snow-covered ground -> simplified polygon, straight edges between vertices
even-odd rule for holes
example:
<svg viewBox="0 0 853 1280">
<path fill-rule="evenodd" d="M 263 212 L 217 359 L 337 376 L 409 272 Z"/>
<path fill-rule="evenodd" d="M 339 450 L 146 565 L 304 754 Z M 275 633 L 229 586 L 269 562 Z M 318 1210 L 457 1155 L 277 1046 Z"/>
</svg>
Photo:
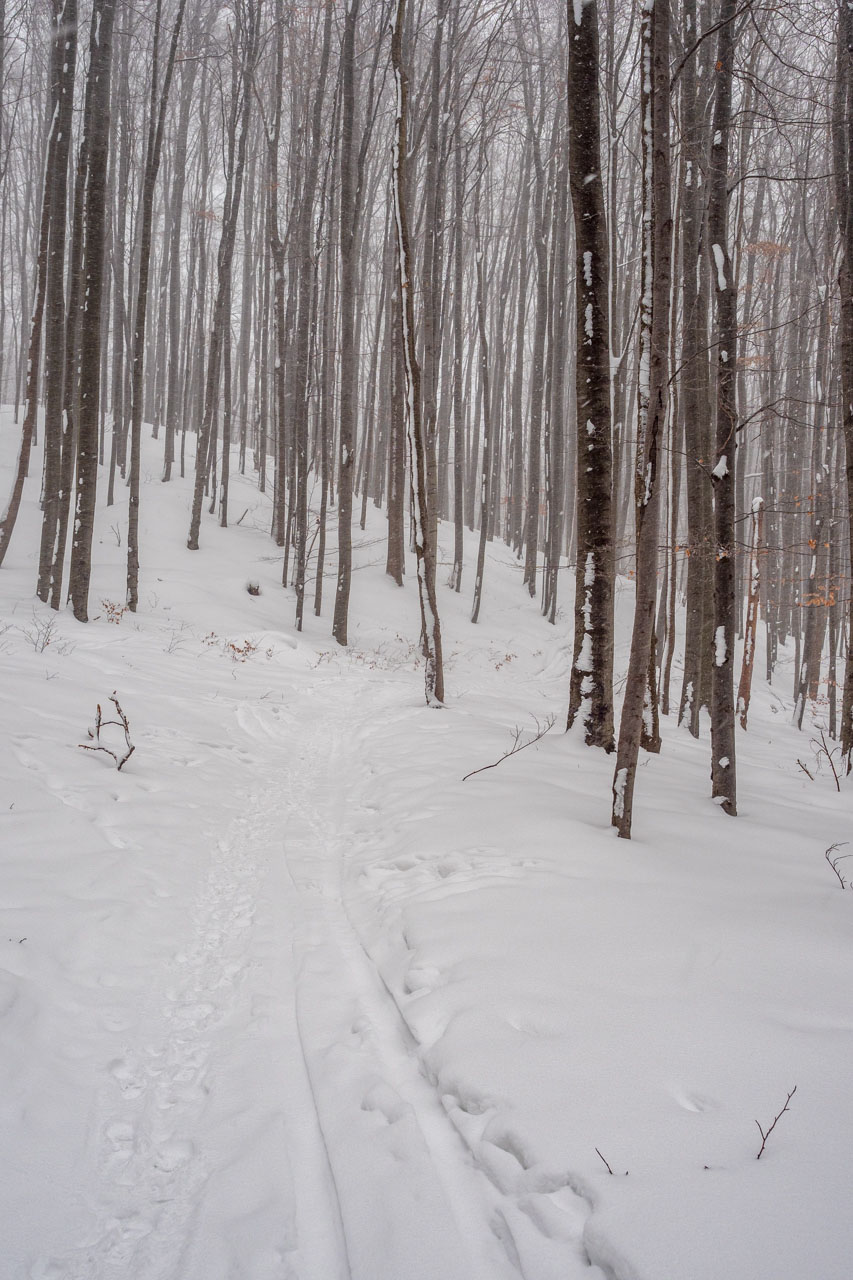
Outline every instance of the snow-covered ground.
<svg viewBox="0 0 853 1280">
<path fill-rule="evenodd" d="M 782 667 L 773 692 L 758 680 L 748 733 L 738 732 L 741 817 L 728 819 L 708 799 L 708 746 L 665 722 L 663 754 L 641 763 L 632 843 L 618 841 L 608 824 L 612 761 L 562 733 L 568 685 L 571 574 L 564 574 L 558 626 L 543 621 L 507 548 L 490 547 L 480 624 L 469 624 L 470 595 L 440 591 L 447 660 L 448 708 L 424 707 L 414 574 L 400 591 L 384 575 L 383 520 L 375 511 L 357 552 L 350 649 L 332 643 L 328 615 L 293 632 L 293 603 L 268 534 L 268 500 L 238 477 L 228 531 L 206 518 L 200 552 L 186 551 L 189 483 L 159 484 L 158 445 L 147 441 L 142 503 L 141 611 L 123 614 L 125 493 L 99 516 L 90 625 L 34 601 L 38 480 L 33 481 L 0 582 L 0 1277 L 4 1280 L 667 1280 L 845 1280 L 853 1274 L 853 1000 L 853 891 L 843 891 L 823 851 L 853 837 L 850 784 L 840 792 L 790 721 L 790 669 Z M 129 719 L 136 751 L 123 770 L 78 745 L 114 690 Z M 557 724 L 541 741 L 493 769 L 462 778 L 498 757 L 552 714 Z M 618 602 L 623 673 L 632 595 L 625 583 Z M 761 1138 L 795 1085 L 796 1091 L 757 1161 Z M 8 463 L 16 442 L 6 414 L 0 444 Z"/>
</svg>

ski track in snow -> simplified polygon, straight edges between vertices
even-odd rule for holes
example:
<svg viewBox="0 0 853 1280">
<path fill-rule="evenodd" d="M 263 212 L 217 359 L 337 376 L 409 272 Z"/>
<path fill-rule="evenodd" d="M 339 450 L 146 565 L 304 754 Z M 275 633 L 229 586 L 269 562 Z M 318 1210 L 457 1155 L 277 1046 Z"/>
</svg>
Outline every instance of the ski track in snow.
<svg viewBox="0 0 853 1280">
<path fill-rule="evenodd" d="M 254 1246 L 247 1257 L 235 1241 L 232 1262 L 217 1260 L 216 1277 L 249 1276 L 254 1280 L 565 1280 L 598 1274 L 583 1243 L 590 1209 L 583 1195 L 532 1170 L 520 1139 L 489 1122 L 494 1112 L 477 1100 L 444 1095 L 425 1067 L 417 1039 L 348 913 L 344 890 L 346 861 L 356 849 L 377 849 L 379 869 L 396 866 L 395 851 L 376 811 L 357 800 L 358 779 L 371 767 L 358 757 L 364 724 L 381 734 L 383 694 L 361 672 L 350 671 L 300 690 L 298 713 L 285 715 L 274 705 L 248 701 L 236 705 L 238 733 L 253 751 L 255 784 L 239 797 L 235 816 L 201 871 L 183 942 L 151 978 L 135 1041 L 109 1063 L 93 1107 L 89 1146 L 98 1184 L 84 1237 L 63 1255 L 39 1259 L 28 1269 L 28 1280 L 193 1280 L 210 1275 L 210 1242 L 203 1243 L 208 1185 L 223 1155 L 205 1148 L 205 1117 L 225 1044 L 249 1060 L 242 1006 L 252 1002 L 253 978 L 265 956 L 256 936 L 258 911 L 272 914 L 271 954 L 292 951 L 291 988 L 275 1003 L 292 1061 L 272 1063 L 286 1115 L 294 1118 L 281 1157 L 289 1170 L 290 1196 L 263 1208 L 266 1221 L 282 1218 L 275 1248 Z M 474 865 L 455 869 L 477 877 Z"/>
<path fill-rule="evenodd" d="M 590 1276 L 592 1264 L 582 1241 L 590 1210 L 585 1199 L 565 1184 L 531 1188 L 527 1160 L 512 1139 L 482 1142 L 482 1123 L 470 1117 L 456 1098 L 442 1096 L 426 1071 L 404 1013 L 363 944 L 347 910 L 342 881 L 346 857 L 360 843 L 382 841 L 374 812 L 345 792 L 343 779 L 358 778 L 358 762 L 346 755 L 356 727 L 369 721 L 382 732 L 375 688 L 366 688 L 348 705 L 339 679 L 326 697 L 318 695 L 315 713 L 299 718 L 310 730 L 289 757 L 286 789 L 290 811 L 285 824 L 285 851 L 290 874 L 302 900 L 296 946 L 299 970 L 297 1012 L 305 1056 L 331 1165 L 343 1190 L 341 1207 L 353 1280 L 518 1280 L 572 1280 L 573 1274 Z M 376 1180 L 373 1186 L 363 1168 L 365 1145 L 358 1128 L 374 1139 L 370 1157 Z M 384 1270 L 376 1266 L 378 1252 L 385 1254 Z"/>
</svg>

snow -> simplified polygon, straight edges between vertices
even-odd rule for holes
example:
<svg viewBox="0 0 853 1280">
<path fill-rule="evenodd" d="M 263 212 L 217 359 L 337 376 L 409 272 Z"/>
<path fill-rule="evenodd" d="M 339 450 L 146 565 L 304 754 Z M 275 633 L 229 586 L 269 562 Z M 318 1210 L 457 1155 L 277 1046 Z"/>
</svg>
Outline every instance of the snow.
<svg viewBox="0 0 853 1280">
<path fill-rule="evenodd" d="M 712 250 L 717 272 L 717 281 L 719 290 L 724 291 L 727 287 L 727 283 L 725 273 L 725 257 L 722 247 L 715 242 L 712 246 Z"/>
<path fill-rule="evenodd" d="M 708 725 L 698 743 L 663 717 L 664 750 L 637 770 L 633 842 L 619 841 L 609 824 L 613 759 L 556 730 L 498 768 L 461 780 L 509 749 L 514 727 L 564 717 L 572 648 L 567 626 L 550 626 L 524 591 L 510 550 L 491 543 L 480 625 L 470 627 L 467 596 L 440 588 L 447 671 L 447 712 L 435 717 L 424 706 L 415 575 L 401 591 L 384 576 L 381 512 L 356 547 L 350 648 L 332 643 L 328 615 L 293 631 L 293 602 L 268 539 L 269 501 L 232 468 L 232 507 L 249 513 L 231 530 L 207 520 L 200 553 L 184 549 L 191 480 L 160 484 L 158 445 L 144 439 L 140 613 L 111 622 L 105 602 L 124 600 L 124 560 L 109 527 L 126 519 L 126 489 L 111 510 L 98 505 L 90 625 L 35 602 L 40 450 L 0 582 L 0 813 L 0 1098 L 5 1146 L 0 1185 L 5 1280 L 541 1280 L 804 1280 L 847 1280 L 853 1239 L 850 1211 L 853 900 L 826 867 L 824 849 L 850 835 L 852 793 L 819 770 L 813 783 L 796 764 L 808 748 L 757 677 L 747 733 L 738 732 L 740 818 L 730 819 L 708 799 Z M 77 746 L 115 689 L 137 748 L 124 769 Z M 633 588 L 618 581 L 616 687 L 626 671 Z M 0 492 L 6 493 L 17 439 L 4 414 Z M 795 1084 L 797 1092 L 757 1161 L 760 1139 Z M 570 617 L 572 571 L 563 568 L 560 596 Z M 453 537 L 442 527 L 443 561 Z"/>
<path fill-rule="evenodd" d="M 714 641 L 715 663 L 718 667 L 724 665 L 727 659 L 728 652 L 724 625 L 721 625 L 716 628 Z"/>
<path fill-rule="evenodd" d="M 721 479 L 729 474 L 728 463 L 726 454 L 722 454 L 716 464 L 711 473 L 714 478 Z"/>
</svg>

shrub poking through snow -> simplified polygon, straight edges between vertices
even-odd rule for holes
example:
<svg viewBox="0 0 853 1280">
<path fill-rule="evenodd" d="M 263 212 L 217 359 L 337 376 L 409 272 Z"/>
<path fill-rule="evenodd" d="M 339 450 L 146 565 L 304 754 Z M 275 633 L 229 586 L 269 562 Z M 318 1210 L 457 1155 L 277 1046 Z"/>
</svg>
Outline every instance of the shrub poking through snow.
<svg viewBox="0 0 853 1280">
<path fill-rule="evenodd" d="M 120 705 L 115 690 L 108 700 L 114 705 L 118 719 L 112 720 L 103 720 L 101 704 L 97 705 L 96 721 L 93 727 L 87 731 L 92 742 L 79 745 L 81 749 L 104 752 L 114 760 L 119 772 L 136 749 L 131 741 L 128 719 Z M 116 728 L 124 735 L 124 749 L 121 745 L 120 734 L 107 734 L 107 740 L 113 744 L 108 746 L 100 740 L 103 729 Z"/>
<path fill-rule="evenodd" d="M 116 625 L 120 625 L 122 617 L 128 611 L 128 607 L 111 600 L 103 599 L 101 603 L 107 621 Z"/>
</svg>

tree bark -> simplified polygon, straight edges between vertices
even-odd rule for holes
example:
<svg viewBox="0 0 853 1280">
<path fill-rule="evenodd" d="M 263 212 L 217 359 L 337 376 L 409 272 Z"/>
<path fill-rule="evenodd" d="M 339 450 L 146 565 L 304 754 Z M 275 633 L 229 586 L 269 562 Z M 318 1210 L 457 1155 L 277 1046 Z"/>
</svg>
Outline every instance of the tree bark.
<svg viewBox="0 0 853 1280">
<path fill-rule="evenodd" d="M 712 473 L 714 496 L 714 642 L 711 693 L 711 763 L 712 797 L 730 817 L 737 814 L 734 694 L 733 682 L 735 629 L 734 568 L 735 541 L 734 534 L 735 462 L 738 424 L 735 375 L 737 356 L 737 287 L 728 246 L 728 163 L 731 122 L 736 0 L 723 0 L 715 67 L 716 85 L 713 117 L 709 184 L 708 235 L 715 292 L 717 361 L 716 382 L 717 413 L 714 467 Z"/>
<path fill-rule="evenodd" d="M 614 572 L 611 494 L 612 482 L 609 315 L 609 251 L 600 158 L 600 120 L 597 4 L 593 2 L 578 6 L 568 0 L 569 170 L 575 233 L 576 360 L 575 365 L 576 413 L 577 552 L 576 557 L 573 659 L 569 699 L 568 728 L 578 719 L 583 726 L 585 742 L 611 752 L 614 747 L 613 686 L 613 586 Z"/>
<path fill-rule="evenodd" d="M 70 565 L 69 594 L 75 618 L 87 622 L 97 480 L 102 328 L 101 322 L 106 214 L 106 181 L 108 160 L 112 39 L 116 0 L 94 0 L 90 41 L 90 58 L 86 89 L 85 129 L 87 133 L 82 302 L 79 324 L 79 401 L 76 496 Z"/>
<path fill-rule="evenodd" d="M 669 111 L 669 79 L 670 13 L 669 0 L 646 0 L 641 23 L 641 116 L 643 159 L 643 238 L 638 406 L 638 432 L 635 476 L 636 562 L 636 601 L 627 682 L 621 720 L 613 789 L 612 821 L 622 839 L 631 837 L 634 785 L 640 745 L 652 706 L 650 679 L 654 669 L 654 634 L 659 525 L 659 458 L 667 411 L 670 305 L 671 241 Z"/>
<path fill-rule="evenodd" d="M 392 170 L 400 290 L 402 345 L 404 372 L 403 403 L 410 453 L 413 525 L 425 661 L 425 693 L 428 706 L 442 706 L 444 698 L 444 685 L 441 634 L 436 595 L 436 548 L 431 536 L 427 495 L 428 484 L 425 443 L 421 419 L 420 373 L 416 353 L 407 192 L 407 144 L 408 79 L 403 60 L 402 40 L 407 0 L 398 0 L 391 38 L 391 53 L 395 87 L 395 123 Z"/>
</svg>

